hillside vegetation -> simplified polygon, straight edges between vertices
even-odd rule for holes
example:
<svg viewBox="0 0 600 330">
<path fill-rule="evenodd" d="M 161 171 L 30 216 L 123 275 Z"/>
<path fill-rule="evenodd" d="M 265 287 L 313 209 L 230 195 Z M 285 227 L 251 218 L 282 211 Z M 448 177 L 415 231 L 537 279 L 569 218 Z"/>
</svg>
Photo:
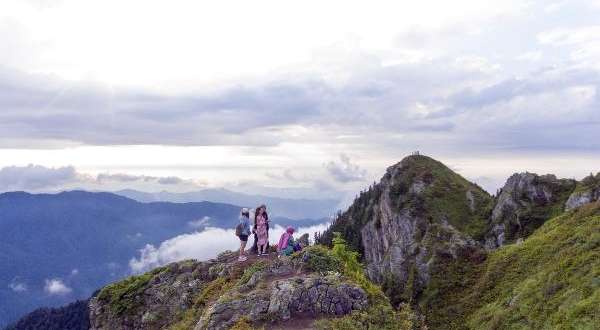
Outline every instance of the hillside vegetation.
<svg viewBox="0 0 600 330">
<path fill-rule="evenodd" d="M 291 327 L 295 329 L 346 329 L 350 330 L 369 329 L 409 330 L 424 328 L 421 319 L 405 304 L 394 310 L 379 287 L 367 280 L 355 253 L 347 250 L 345 242 L 337 235 L 332 250 L 318 245 L 308 247 L 290 257 L 281 258 L 249 256 L 247 261 L 239 262 L 233 253 L 225 252 L 217 259 L 204 262 L 186 261 L 171 264 L 140 275 L 116 282 L 103 288 L 90 304 L 91 316 L 91 330 L 160 329 L 176 330 L 191 329 L 281 329 Z"/>
<path fill-rule="evenodd" d="M 494 198 L 444 165 L 428 157 L 418 155 L 408 157 L 388 169 L 380 181 L 359 194 L 347 211 L 339 213 L 329 229 L 316 237 L 321 244 L 329 245 L 335 232 L 340 232 L 354 251 L 360 253 L 370 279 L 378 283 L 394 305 L 408 303 L 425 317 L 425 322 L 430 329 L 600 329 L 600 258 L 598 199 L 598 175 L 588 177 L 580 182 L 570 179 L 558 179 L 553 175 L 540 175 L 529 173 L 514 174 Z M 564 212 L 568 198 L 578 198 L 571 204 L 583 206 Z"/>
<path fill-rule="evenodd" d="M 463 306 L 478 306 L 467 319 L 469 329 L 600 329 L 600 204 L 594 203 L 565 213 L 548 221 L 522 244 L 508 246 L 491 252 L 482 268 L 476 285 L 466 292 Z"/>
</svg>

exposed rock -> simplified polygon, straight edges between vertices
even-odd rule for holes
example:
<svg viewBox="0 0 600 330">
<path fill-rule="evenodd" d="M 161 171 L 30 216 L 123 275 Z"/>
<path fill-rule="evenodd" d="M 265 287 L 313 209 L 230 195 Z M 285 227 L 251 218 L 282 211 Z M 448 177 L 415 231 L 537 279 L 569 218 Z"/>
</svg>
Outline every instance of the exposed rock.
<svg viewBox="0 0 600 330">
<path fill-rule="evenodd" d="M 568 200 L 565 205 L 565 210 L 569 210 L 582 205 L 591 203 L 600 200 L 600 189 L 596 189 L 591 191 L 586 191 L 576 195 L 571 196 Z"/>
<path fill-rule="evenodd" d="M 309 235 L 308 233 L 304 233 L 306 234 L 301 235 L 297 240 L 303 247 L 309 246 Z"/>
<path fill-rule="evenodd" d="M 317 277 L 293 277 L 274 281 L 267 290 L 257 290 L 245 295 L 241 295 L 237 297 L 224 296 L 211 307 L 207 311 L 193 330 L 216 329 L 228 329 L 239 319 L 243 316 L 249 316 L 253 319 L 258 318 L 267 313 L 274 317 L 282 319 L 288 319 L 297 313 L 308 312 L 315 314 L 346 315 L 353 310 L 362 310 L 367 307 L 367 294 L 359 287 L 340 283 L 332 279 Z"/>
<path fill-rule="evenodd" d="M 164 329 L 176 323 L 183 317 L 196 317 L 188 326 L 196 330 L 213 329 L 228 329 L 242 317 L 247 316 L 255 320 L 284 319 L 293 318 L 295 314 L 336 315 L 348 314 L 353 310 L 363 310 L 369 306 L 367 294 L 361 287 L 334 276 L 323 276 L 305 271 L 306 263 L 312 257 L 300 258 L 279 258 L 272 261 L 267 257 L 258 258 L 248 264 L 237 262 L 237 255 L 231 252 L 225 252 L 216 259 L 203 262 L 189 261 L 174 263 L 139 276 L 133 277 L 108 286 L 90 301 L 91 330 L 147 330 Z M 237 279 L 242 274 L 248 275 Z"/>
<path fill-rule="evenodd" d="M 362 253 L 367 276 L 376 283 L 381 283 L 387 275 L 392 275 L 404 283 L 414 272 L 416 285 L 422 287 L 426 285 L 430 277 L 429 270 L 437 251 L 443 251 L 449 255 L 456 255 L 457 248 L 466 245 L 479 245 L 473 237 L 484 238 L 490 214 L 493 198 L 479 187 L 469 182 L 440 163 L 426 156 L 410 156 L 388 169 L 380 182 L 361 194 L 347 212 L 343 214 L 337 219 L 329 230 L 342 232 L 346 241 L 356 242 L 356 237 L 361 238 L 354 248 Z"/>
<path fill-rule="evenodd" d="M 567 179 L 557 179 L 556 176 L 550 174 L 541 176 L 531 173 L 514 173 L 507 181 L 496 199 L 495 206 L 492 212 L 492 228 L 485 241 L 485 247 L 490 250 L 508 243 L 513 243 L 528 236 L 548 219 L 561 213 L 567 197 L 575 187 L 575 181 Z"/>
<path fill-rule="evenodd" d="M 172 264 L 158 269 L 146 274 L 123 280 L 105 288 L 106 295 L 101 292 L 90 300 L 90 312 L 91 330 L 162 329 L 177 314 L 190 308 L 193 304 L 193 298 L 200 293 L 206 282 L 214 279 L 209 275 L 209 269 L 216 264 L 215 259 L 207 262 L 186 261 Z M 121 292 L 120 296 L 115 298 L 120 300 L 115 302 L 111 296 L 115 292 Z"/>
<path fill-rule="evenodd" d="M 591 203 L 600 200 L 600 172 L 595 177 L 591 175 L 585 178 L 579 183 L 575 191 L 571 195 L 567 201 L 565 205 L 565 209 L 569 210 L 582 205 Z"/>
</svg>

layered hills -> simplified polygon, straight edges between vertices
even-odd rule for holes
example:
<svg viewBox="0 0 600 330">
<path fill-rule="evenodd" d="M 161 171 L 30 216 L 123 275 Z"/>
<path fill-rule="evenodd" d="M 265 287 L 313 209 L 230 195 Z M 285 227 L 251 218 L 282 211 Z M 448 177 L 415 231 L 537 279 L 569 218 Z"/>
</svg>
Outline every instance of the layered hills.
<svg viewBox="0 0 600 330">
<path fill-rule="evenodd" d="M 0 325 L 3 326 L 38 307 L 60 306 L 74 300 L 87 298 L 101 286 L 133 274 L 128 263 L 148 244 L 158 246 L 165 240 L 209 226 L 231 228 L 240 208 L 235 205 L 205 202 L 177 204 L 173 203 L 140 203 L 124 197 L 108 193 L 93 193 L 81 191 L 73 191 L 56 194 L 33 194 L 18 192 L 0 194 L 0 284 Z M 190 226 L 203 218 L 202 227 Z"/>
</svg>

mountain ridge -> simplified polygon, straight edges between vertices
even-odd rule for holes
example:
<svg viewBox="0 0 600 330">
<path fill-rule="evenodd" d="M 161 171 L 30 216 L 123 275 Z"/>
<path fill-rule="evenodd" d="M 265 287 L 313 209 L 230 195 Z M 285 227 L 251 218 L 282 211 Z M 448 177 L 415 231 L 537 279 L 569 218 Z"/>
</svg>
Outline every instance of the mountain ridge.
<svg viewBox="0 0 600 330">
<path fill-rule="evenodd" d="M 141 202 L 149 202 L 164 201 L 177 203 L 201 201 L 220 202 L 228 202 L 235 201 L 237 205 L 245 206 L 251 208 L 263 204 L 267 205 L 268 211 L 272 210 L 273 214 L 269 213 L 269 215 L 282 217 L 292 219 L 313 218 L 329 218 L 337 211 L 340 200 L 329 198 L 317 199 L 299 198 L 295 199 L 257 194 L 253 195 L 237 192 L 226 189 L 205 189 L 198 191 L 180 193 L 176 193 L 165 191 L 151 193 L 128 189 L 113 192 L 116 194 L 128 197 Z"/>
<path fill-rule="evenodd" d="M 536 328 L 571 328 L 594 329 L 600 327 L 600 206 L 597 193 L 600 189 L 600 173 L 583 182 L 524 172 L 513 174 L 497 196 L 492 196 L 437 161 L 425 156 L 409 156 L 388 169 L 380 182 L 361 192 L 346 212 L 339 212 L 328 230 L 317 236 L 317 241 L 329 246 L 333 252 L 340 248 L 339 241 L 345 241 L 349 250 L 344 254 L 362 258 L 366 272 L 359 272 L 379 285 L 393 305 L 399 307 L 402 315 L 394 314 L 396 322 L 406 320 L 410 325 L 404 329 L 421 329 L 420 312 L 429 329 L 489 329 Z M 202 308 L 191 314 L 180 310 L 160 322 L 169 329 L 205 328 L 210 322 L 206 318 L 222 301 L 223 312 L 241 297 L 229 290 L 227 277 L 239 277 L 228 270 L 218 287 L 225 291 L 206 291 L 211 285 L 206 286 L 191 295 L 203 302 Z M 157 320 L 148 308 L 137 311 L 135 326 L 126 329 L 144 329 Z M 126 286 L 121 293 L 133 297 L 157 290 L 144 281 L 144 289 Z M 239 323 L 229 323 L 234 314 L 227 314 L 213 328 L 220 328 L 220 323 L 248 330 L 241 314 L 234 317 Z M 325 261 L 334 267 L 318 274 L 322 277 L 338 276 L 343 267 Z M 361 329 L 359 321 L 352 312 L 344 329 Z M 277 321 L 284 315 L 265 313 L 269 309 L 250 312 Z M 294 258 L 319 260 L 318 250 L 310 250 L 309 255 L 299 254 Z M 127 301 L 111 294 L 116 299 L 105 306 L 126 306 Z M 96 309 L 94 320 L 106 319 L 109 308 L 102 311 Z M 195 271 L 190 269 L 172 278 L 189 278 Z M 213 264 L 212 276 L 224 270 L 223 265 Z M 320 327 L 311 324 L 311 329 L 338 329 L 331 325 Z M 180 317 L 185 317 L 188 327 L 181 327 Z M 94 330 L 106 329 L 101 321 Z M 559 277 L 564 271 L 572 277 Z M 384 319 L 391 314 L 377 314 Z M 568 200 L 574 206 L 567 209 Z M 230 254 L 227 260 L 232 261 L 234 256 Z M 290 296 L 287 305 L 295 300 Z M 269 322 L 261 324 L 270 328 Z"/>
</svg>

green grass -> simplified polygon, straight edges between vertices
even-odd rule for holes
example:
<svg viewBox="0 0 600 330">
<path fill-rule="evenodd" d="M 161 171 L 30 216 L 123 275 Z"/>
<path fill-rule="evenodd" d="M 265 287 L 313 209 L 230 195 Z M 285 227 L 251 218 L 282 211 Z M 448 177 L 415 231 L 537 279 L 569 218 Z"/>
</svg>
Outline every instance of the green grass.
<svg viewBox="0 0 600 330">
<path fill-rule="evenodd" d="M 567 212 L 548 221 L 521 244 L 507 246 L 488 253 L 475 249 L 460 251 L 456 259 L 451 256 L 437 255 L 430 269 L 431 277 L 429 284 L 419 301 L 419 306 L 426 316 L 426 323 L 430 329 L 456 330 L 461 329 L 600 329 L 600 204 L 596 203 Z"/>
<path fill-rule="evenodd" d="M 595 175 L 591 174 L 580 181 L 577 184 L 574 190 L 571 195 L 572 196 L 576 196 L 581 194 L 585 192 L 600 188 L 600 172 Z"/>
<path fill-rule="evenodd" d="M 483 275 L 469 298 L 474 301 L 481 299 L 484 303 L 468 319 L 469 329 L 600 329 L 600 219 L 598 204 L 592 204 L 566 213 L 549 221 L 522 244 L 505 247 L 490 254 Z"/>
<path fill-rule="evenodd" d="M 441 163 L 429 157 L 423 156 L 409 156 L 394 166 L 396 173 L 393 178 L 387 172 L 383 179 L 390 180 L 389 197 L 396 212 L 407 210 L 414 216 L 422 218 L 434 223 L 448 223 L 458 230 L 478 240 L 482 240 L 489 230 L 493 198 L 481 188 L 465 179 Z M 375 228 L 381 228 L 380 216 L 377 212 L 380 197 L 383 192 L 382 184 L 375 184 L 359 194 L 345 213 L 339 213 L 329 229 L 322 234 L 319 243 L 332 247 L 333 232 L 340 232 L 347 243 L 350 249 L 364 256 L 364 249 L 362 242 L 361 230 L 367 223 L 374 221 Z M 411 190 L 413 183 L 422 183 L 422 190 L 418 193 Z M 426 228 L 419 228 L 419 233 L 423 233 Z M 472 203 L 467 196 L 468 192 L 472 197 Z"/>
<path fill-rule="evenodd" d="M 396 212 L 408 206 L 412 215 L 428 218 L 435 223 L 442 223 L 446 221 L 456 229 L 476 239 L 482 238 L 489 227 L 489 219 L 493 204 L 493 198 L 479 186 L 470 182 L 441 163 L 431 158 L 424 156 L 413 156 L 405 158 L 401 163 L 395 165 L 399 170 L 394 179 L 393 184 L 390 188 L 390 200 L 396 200 Z M 414 193 L 409 190 L 414 182 L 423 182 L 423 190 L 419 193 Z M 467 196 L 468 192 L 472 197 L 472 203 Z"/>
<path fill-rule="evenodd" d="M 142 295 L 146 289 L 149 282 L 153 277 L 163 272 L 169 270 L 167 266 L 163 267 L 157 268 L 142 275 L 137 276 L 133 276 L 106 286 L 99 292 L 98 297 L 99 301 L 104 301 L 108 300 L 110 311 L 115 315 L 119 316 L 133 311 L 138 308 L 143 301 Z"/>
<path fill-rule="evenodd" d="M 421 329 L 423 325 L 422 319 L 416 315 L 409 305 L 401 303 L 398 309 L 394 309 L 380 287 L 374 284 L 367 279 L 359 262 L 357 253 L 349 250 L 344 240 L 339 233 L 335 232 L 333 235 L 333 248 L 325 252 L 335 260 L 339 260 L 342 267 L 341 269 L 345 277 L 358 284 L 368 295 L 370 304 L 366 310 L 362 311 L 355 310 L 351 314 L 338 318 L 322 319 L 314 323 L 321 330 L 368 330 L 372 329 L 385 330 L 406 330 Z"/>
<path fill-rule="evenodd" d="M 247 283 L 253 275 L 259 272 L 266 270 L 269 266 L 269 262 L 265 260 L 260 260 L 256 262 L 255 262 L 249 267 L 244 270 L 242 275 L 238 281 L 238 285 L 242 285 Z"/>
</svg>

